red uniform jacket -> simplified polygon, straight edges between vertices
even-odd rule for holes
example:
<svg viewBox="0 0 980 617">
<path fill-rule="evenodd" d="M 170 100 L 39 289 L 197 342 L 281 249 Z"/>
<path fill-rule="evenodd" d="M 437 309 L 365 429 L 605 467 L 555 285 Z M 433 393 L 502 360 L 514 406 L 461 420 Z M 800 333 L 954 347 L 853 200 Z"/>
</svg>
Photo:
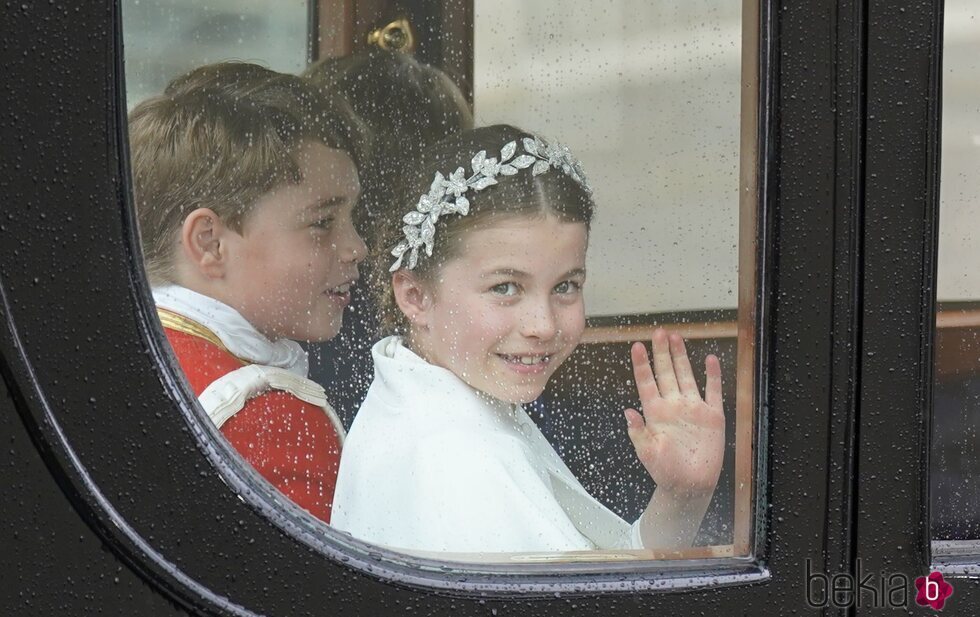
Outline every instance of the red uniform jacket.
<svg viewBox="0 0 980 617">
<path fill-rule="evenodd" d="M 341 438 L 324 409 L 303 401 L 287 392 L 272 390 L 248 400 L 244 407 L 222 425 L 220 431 L 246 461 L 281 492 L 315 516 L 329 523 L 341 451 Z M 163 329 L 194 392 L 198 396 L 215 380 L 247 364 L 216 343 L 195 335 L 168 328 Z"/>
</svg>

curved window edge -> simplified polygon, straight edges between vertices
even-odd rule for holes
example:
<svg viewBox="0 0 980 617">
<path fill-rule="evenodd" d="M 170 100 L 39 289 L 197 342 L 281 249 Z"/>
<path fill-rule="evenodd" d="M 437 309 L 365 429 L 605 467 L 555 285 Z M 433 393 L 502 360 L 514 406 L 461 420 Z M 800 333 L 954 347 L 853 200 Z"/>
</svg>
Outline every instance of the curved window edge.
<svg viewBox="0 0 980 617">
<path fill-rule="evenodd" d="M 749 371 L 750 392 L 737 396 L 752 396 L 752 403 L 741 408 L 750 421 L 735 429 L 750 439 L 748 456 L 738 457 L 743 465 L 751 464 L 749 489 L 736 494 L 736 541 L 741 527 L 749 541 L 734 543 L 733 553 L 746 552 L 747 556 L 658 559 L 675 551 L 649 552 L 627 561 L 604 561 L 602 554 L 572 562 L 553 563 L 544 555 L 538 563 L 525 563 L 535 556 L 522 554 L 523 563 L 478 564 L 410 555 L 358 540 L 323 523 L 280 494 L 223 439 L 196 400 L 166 342 L 144 271 L 134 207 L 126 121 L 121 22 L 118 12 L 114 15 L 115 26 L 117 126 L 120 160 L 121 195 L 130 264 L 132 300 L 138 308 L 143 342 L 150 348 L 167 395 L 180 412 L 201 452 L 237 497 L 287 535 L 339 564 L 386 583 L 468 597 L 530 597 L 560 595 L 624 594 L 639 591 L 668 591 L 760 583 L 773 577 L 763 561 L 765 510 L 758 505 L 766 489 L 764 396 L 765 340 L 765 277 L 766 226 L 765 197 L 761 188 L 768 148 L 764 102 L 771 95 L 763 45 L 768 39 L 767 20 L 763 18 L 760 0 L 743 0 L 743 26 L 743 73 L 741 174 L 739 190 L 740 228 L 754 230 L 740 257 L 740 268 L 751 262 L 739 292 L 751 295 L 750 311 L 739 311 L 737 329 L 741 335 L 748 327 L 750 336 L 739 337 L 739 361 L 748 352 L 750 360 L 738 363 L 740 373 Z M 253 614 L 232 604 L 221 607 L 245 615 Z M 127 527 L 134 543 L 146 543 L 136 531 Z M 184 575 L 194 593 L 200 593 L 194 580 Z M 111 519 L 120 515 L 105 501 Z M 170 563 L 158 552 L 160 563 Z"/>
</svg>

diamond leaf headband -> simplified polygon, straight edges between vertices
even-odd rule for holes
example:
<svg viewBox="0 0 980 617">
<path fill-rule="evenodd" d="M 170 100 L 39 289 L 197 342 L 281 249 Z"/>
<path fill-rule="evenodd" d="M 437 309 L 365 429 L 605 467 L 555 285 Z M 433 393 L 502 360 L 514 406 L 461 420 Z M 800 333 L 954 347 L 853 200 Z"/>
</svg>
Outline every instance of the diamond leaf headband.
<svg viewBox="0 0 980 617">
<path fill-rule="evenodd" d="M 497 177 L 516 175 L 519 171 L 530 167 L 533 176 L 540 175 L 553 168 L 560 170 L 578 182 L 587 192 L 592 193 L 579 161 L 573 157 L 567 147 L 557 142 L 549 144 L 537 137 L 526 137 L 521 140 L 525 152 L 517 156 L 517 141 L 510 141 L 502 147 L 499 158 L 487 158 L 485 149 L 478 152 L 471 160 L 472 175 L 467 178 L 464 167 L 459 167 L 447 178 L 440 172 L 436 173 L 428 193 L 421 196 L 414 210 L 405 215 L 402 220 L 405 224 L 402 229 L 404 237 L 390 253 L 397 258 L 388 271 L 394 272 L 403 266 L 403 261 L 408 254 L 407 269 L 414 269 L 418 262 L 420 248 L 424 248 L 427 255 L 432 256 L 436 229 L 435 225 L 441 215 L 452 214 L 466 216 L 469 212 L 469 199 L 463 194 L 470 191 L 478 192 L 498 183 Z"/>
</svg>

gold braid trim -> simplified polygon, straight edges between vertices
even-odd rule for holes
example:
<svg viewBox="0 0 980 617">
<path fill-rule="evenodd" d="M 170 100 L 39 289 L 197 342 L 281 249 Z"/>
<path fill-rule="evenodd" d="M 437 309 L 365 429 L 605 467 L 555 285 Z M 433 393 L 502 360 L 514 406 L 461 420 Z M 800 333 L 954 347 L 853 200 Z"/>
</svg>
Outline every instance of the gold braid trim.
<svg viewBox="0 0 980 617">
<path fill-rule="evenodd" d="M 216 334 L 201 324 L 186 317 L 163 308 L 157 307 L 158 316 L 163 327 L 203 339 L 213 344 L 234 357 L 245 366 L 251 363 L 233 354 L 222 342 Z"/>
</svg>

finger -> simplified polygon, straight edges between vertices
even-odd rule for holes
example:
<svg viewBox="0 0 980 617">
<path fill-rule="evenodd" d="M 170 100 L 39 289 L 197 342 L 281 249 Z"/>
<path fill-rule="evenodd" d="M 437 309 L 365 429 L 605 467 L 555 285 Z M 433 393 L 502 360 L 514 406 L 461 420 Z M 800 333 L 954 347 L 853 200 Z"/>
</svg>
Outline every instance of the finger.
<svg viewBox="0 0 980 617">
<path fill-rule="evenodd" d="M 662 328 L 658 328 L 654 333 L 652 341 L 653 351 L 653 369 L 657 385 L 661 396 L 667 397 L 678 393 L 678 386 L 671 357 L 667 332 Z"/>
<path fill-rule="evenodd" d="M 683 338 L 678 334 L 674 333 L 669 336 L 669 344 L 675 376 L 680 391 L 682 395 L 695 397 L 700 399 L 700 395 L 694 373 L 687 354 L 685 344 Z"/>
<path fill-rule="evenodd" d="M 705 396 L 705 402 L 711 408 L 723 410 L 722 384 L 722 378 L 720 362 L 716 355 L 711 354 L 706 357 L 705 362 L 706 376 L 707 376 Z"/>
<path fill-rule="evenodd" d="M 631 358 L 633 367 L 633 371 L 638 394 L 645 411 L 648 406 L 649 402 L 659 397 L 660 395 L 645 346 L 639 342 L 635 342 L 631 348 Z"/>
</svg>

